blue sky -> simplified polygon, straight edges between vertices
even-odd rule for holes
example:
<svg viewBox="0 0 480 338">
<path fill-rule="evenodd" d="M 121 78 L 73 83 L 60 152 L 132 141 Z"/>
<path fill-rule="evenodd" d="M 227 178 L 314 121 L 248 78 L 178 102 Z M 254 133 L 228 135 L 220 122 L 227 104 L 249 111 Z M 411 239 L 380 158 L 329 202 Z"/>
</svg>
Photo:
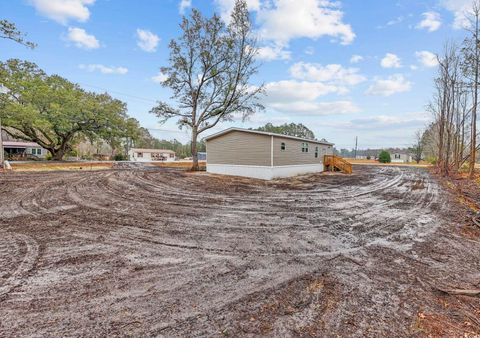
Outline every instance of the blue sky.
<svg viewBox="0 0 480 338">
<path fill-rule="evenodd" d="M 318 138 L 325 138 L 341 148 L 354 147 L 354 138 L 358 135 L 360 148 L 373 147 L 410 146 L 415 131 L 425 126 L 431 118 L 425 109 L 433 91 L 432 86 L 436 70 L 434 54 L 440 52 L 446 39 L 459 40 L 463 38 L 464 12 L 471 0 L 401 0 L 395 1 L 373 0 L 248 0 L 249 7 L 261 47 L 259 61 L 262 65 L 252 84 L 265 83 L 268 95 L 264 99 L 266 111 L 255 115 L 246 122 L 237 121 L 220 126 L 211 133 L 231 126 L 256 127 L 269 122 L 276 124 L 288 122 L 303 123 L 312 129 Z M 218 12 L 226 21 L 234 0 L 11 0 L 0 2 L 0 17 L 14 22 L 39 46 L 33 51 L 7 40 L 0 41 L 0 59 L 19 58 L 35 62 L 48 73 L 60 75 L 92 91 L 107 91 L 113 96 L 127 102 L 130 115 L 136 118 L 158 138 L 188 140 L 188 132 L 178 130 L 175 120 L 159 126 L 156 117 L 148 113 L 157 100 L 169 100 L 170 92 L 159 84 L 159 68 L 168 63 L 168 41 L 180 35 L 179 24 L 183 13 L 188 14 L 191 7 L 199 8 L 206 16 Z"/>
</svg>

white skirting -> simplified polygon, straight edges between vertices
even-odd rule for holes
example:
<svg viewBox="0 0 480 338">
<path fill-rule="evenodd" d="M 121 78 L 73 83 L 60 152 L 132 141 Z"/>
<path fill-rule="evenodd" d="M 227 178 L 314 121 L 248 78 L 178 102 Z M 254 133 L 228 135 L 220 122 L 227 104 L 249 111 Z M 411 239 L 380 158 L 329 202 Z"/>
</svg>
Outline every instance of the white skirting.
<svg viewBox="0 0 480 338">
<path fill-rule="evenodd" d="M 276 166 L 272 167 L 268 166 L 233 165 L 223 164 L 207 164 L 207 172 L 217 174 L 239 176 L 270 180 L 276 178 L 288 177 L 298 175 L 310 173 L 321 172 L 325 169 L 322 163 L 316 164 L 293 165 L 285 166 Z"/>
</svg>

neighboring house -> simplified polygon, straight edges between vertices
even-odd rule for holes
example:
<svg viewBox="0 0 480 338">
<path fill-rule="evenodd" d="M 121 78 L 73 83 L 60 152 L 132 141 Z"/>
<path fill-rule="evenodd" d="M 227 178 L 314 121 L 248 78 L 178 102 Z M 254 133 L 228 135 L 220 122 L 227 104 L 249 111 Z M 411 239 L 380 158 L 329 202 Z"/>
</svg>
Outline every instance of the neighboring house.
<svg viewBox="0 0 480 338">
<path fill-rule="evenodd" d="M 131 161 L 145 162 L 160 161 L 171 162 L 176 160 L 175 152 L 171 150 L 161 149 L 148 149 L 132 148 L 128 153 L 130 162 Z"/>
<path fill-rule="evenodd" d="M 207 157 L 207 156 L 206 152 L 198 152 L 197 154 L 199 162 L 200 161 L 206 161 Z"/>
<path fill-rule="evenodd" d="M 17 141 L 4 141 L 3 144 L 5 154 L 7 159 L 16 160 L 24 160 L 37 158 L 40 159 L 44 159 L 48 153 L 48 151 L 44 149 L 36 143 L 31 142 Z"/>
<path fill-rule="evenodd" d="M 323 139 L 319 141 L 278 134 L 235 128 L 231 128 L 205 138 L 207 149 L 207 172 L 221 174 L 241 176 L 264 179 L 270 179 L 291 176 L 313 172 L 320 172 L 324 170 L 323 162 L 324 156 L 333 154 L 333 144 Z"/>
<path fill-rule="evenodd" d="M 32 142 L 23 141 L 12 137 L 6 133 L 7 132 L 2 131 L 1 135 L 3 142 L 3 146 L 6 159 L 13 160 L 25 160 L 38 158 L 39 159 L 44 159 L 49 152 L 36 143 Z"/>
<path fill-rule="evenodd" d="M 406 163 L 411 162 L 413 161 L 413 157 L 409 153 L 403 152 L 395 152 L 391 153 L 391 162 L 394 163 Z"/>
</svg>

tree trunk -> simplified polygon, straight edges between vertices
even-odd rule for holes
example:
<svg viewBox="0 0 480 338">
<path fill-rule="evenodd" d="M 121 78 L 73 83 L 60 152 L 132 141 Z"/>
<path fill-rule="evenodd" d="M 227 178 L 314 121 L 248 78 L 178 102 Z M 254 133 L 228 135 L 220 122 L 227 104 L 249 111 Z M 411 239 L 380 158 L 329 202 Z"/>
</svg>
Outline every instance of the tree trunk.
<svg viewBox="0 0 480 338">
<path fill-rule="evenodd" d="M 478 69 L 475 76 L 474 93 L 474 98 L 472 114 L 471 123 L 471 142 L 470 153 L 469 174 L 470 178 L 473 178 L 474 174 L 475 165 L 476 159 L 476 123 L 478 99 Z"/>
<path fill-rule="evenodd" d="M 61 161 L 64 159 L 63 158 L 69 149 L 69 145 L 68 144 L 70 140 L 71 137 L 68 137 L 64 139 L 63 138 L 61 146 L 57 148 L 47 149 L 51 152 L 52 156 L 52 159 L 57 161 Z"/>
<path fill-rule="evenodd" d="M 475 40 L 475 57 L 474 64 L 475 68 L 474 75 L 474 96 L 471 123 L 471 140 L 469 174 L 470 178 L 474 177 L 475 164 L 476 160 L 476 121 L 477 117 L 478 97 L 478 91 L 479 69 L 479 65 L 480 61 L 479 59 L 480 55 L 479 50 L 479 35 L 478 37 L 479 29 L 479 22 L 478 11 L 475 18 L 475 32 L 474 36 Z"/>
<path fill-rule="evenodd" d="M 192 166 L 191 170 L 194 171 L 198 171 L 199 169 L 198 161 L 197 142 L 198 132 L 197 127 L 193 127 L 192 130 L 191 150 L 192 156 Z"/>
<path fill-rule="evenodd" d="M 59 149 L 49 149 L 52 155 L 52 160 L 58 161 L 62 161 L 65 154 L 65 149 L 61 148 Z"/>
</svg>

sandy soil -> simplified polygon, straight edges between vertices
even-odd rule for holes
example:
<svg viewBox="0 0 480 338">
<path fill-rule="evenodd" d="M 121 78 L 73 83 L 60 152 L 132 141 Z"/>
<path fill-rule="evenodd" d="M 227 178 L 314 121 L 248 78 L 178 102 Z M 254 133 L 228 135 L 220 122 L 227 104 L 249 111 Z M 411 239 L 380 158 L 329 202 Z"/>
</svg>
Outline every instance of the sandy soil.
<svg viewBox="0 0 480 338">
<path fill-rule="evenodd" d="M 464 334 L 471 338 L 480 333 L 480 303 L 478 298 L 446 295 L 435 290 L 436 285 L 472 288 L 480 281 L 480 248 L 477 229 L 464 234 L 466 214 L 424 169 L 401 167 L 364 167 L 356 167 L 352 176 L 319 174 L 272 182 L 189 173 L 163 168 L 76 172 L 10 173 L 0 176 L 0 336 L 184 336 L 258 336 L 357 337 L 450 336 Z"/>
</svg>

